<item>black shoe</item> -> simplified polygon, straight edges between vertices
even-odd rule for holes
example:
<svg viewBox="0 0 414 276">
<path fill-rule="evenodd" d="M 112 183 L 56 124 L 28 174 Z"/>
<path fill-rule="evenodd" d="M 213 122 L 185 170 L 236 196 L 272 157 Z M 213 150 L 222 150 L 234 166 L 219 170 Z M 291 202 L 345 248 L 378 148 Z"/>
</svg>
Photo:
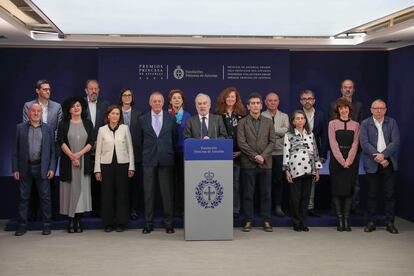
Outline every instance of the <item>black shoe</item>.
<svg viewBox="0 0 414 276">
<path fill-rule="evenodd" d="M 266 232 L 273 232 L 273 229 L 271 223 L 268 221 L 264 221 L 263 224 L 263 230 Z"/>
<path fill-rule="evenodd" d="M 349 223 L 349 218 L 350 217 L 346 216 L 344 218 L 344 231 L 349 232 L 353 231 L 352 230 Z"/>
<path fill-rule="evenodd" d="M 79 217 L 75 217 L 75 231 L 76 233 L 80 233 L 83 232 L 83 228 L 80 222 L 80 218 Z"/>
<path fill-rule="evenodd" d="M 365 226 L 364 231 L 365 232 L 372 232 L 376 230 L 376 226 L 375 226 L 374 222 L 371 221 Z"/>
<path fill-rule="evenodd" d="M 344 231 L 344 226 L 343 215 L 338 215 L 337 218 L 337 231 L 342 232 Z"/>
<path fill-rule="evenodd" d="M 21 236 L 25 234 L 27 230 L 26 231 L 26 227 L 22 226 L 19 226 L 17 230 L 15 232 L 15 236 Z"/>
<path fill-rule="evenodd" d="M 137 211 L 133 210 L 132 210 L 130 214 L 131 221 L 132 220 L 137 220 L 138 219 L 138 215 Z"/>
<path fill-rule="evenodd" d="M 154 229 L 153 230 L 153 226 L 149 225 L 146 226 L 145 225 L 142 231 L 143 234 L 147 234 L 151 233 Z"/>
<path fill-rule="evenodd" d="M 114 229 L 112 225 L 107 225 L 106 227 L 105 225 L 104 231 L 107 232 L 112 232 Z"/>
<path fill-rule="evenodd" d="M 250 232 L 252 229 L 252 222 L 250 221 L 246 221 L 245 224 L 242 229 L 243 232 Z"/>
<path fill-rule="evenodd" d="M 293 230 L 297 232 L 301 232 L 303 229 L 301 226 L 297 225 L 293 225 Z"/>
<path fill-rule="evenodd" d="M 309 232 L 309 228 L 307 226 L 303 226 L 301 227 L 303 232 Z"/>
<path fill-rule="evenodd" d="M 285 214 L 282 209 L 281 206 L 278 205 L 278 207 L 277 205 L 274 211 L 274 214 L 278 217 L 284 217 L 285 215 Z"/>
<path fill-rule="evenodd" d="M 49 225 L 45 225 L 43 228 L 42 233 L 42 235 L 49 235 L 51 234 L 51 230 Z"/>
<path fill-rule="evenodd" d="M 115 230 L 117 231 L 115 232 L 124 232 L 126 230 L 126 226 L 121 224 L 119 224 L 117 225 Z"/>
<path fill-rule="evenodd" d="M 166 226 L 166 232 L 167 234 L 171 234 L 175 233 L 175 231 L 173 227 L 172 226 L 168 226 L 167 228 Z"/>
<path fill-rule="evenodd" d="M 69 218 L 67 231 L 69 232 L 67 233 L 75 233 L 75 219 L 73 218 Z"/>
<path fill-rule="evenodd" d="M 386 226 L 386 231 L 387 231 L 392 234 L 398 234 L 399 232 L 398 230 L 393 223 L 388 223 Z"/>
<path fill-rule="evenodd" d="M 309 209 L 308 211 L 308 215 L 312 217 L 320 217 L 320 215 L 316 213 L 314 209 Z"/>
</svg>

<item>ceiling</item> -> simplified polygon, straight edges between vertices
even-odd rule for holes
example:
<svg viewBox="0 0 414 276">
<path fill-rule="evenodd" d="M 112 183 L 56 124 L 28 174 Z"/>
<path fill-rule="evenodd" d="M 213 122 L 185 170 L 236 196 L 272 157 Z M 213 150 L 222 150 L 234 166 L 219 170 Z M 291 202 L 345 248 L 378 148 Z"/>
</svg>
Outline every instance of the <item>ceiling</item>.
<svg viewBox="0 0 414 276">
<path fill-rule="evenodd" d="M 173 2 L 166 0 L 143 1 L 139 0 L 118 0 L 115 6 L 111 0 L 56 0 L 52 1 L 42 0 L 0 0 L 0 47 L 150 47 L 260 49 L 282 49 L 303 50 L 320 49 L 327 50 L 350 49 L 389 50 L 414 45 L 414 0 L 375 0 L 344 1 L 334 0 L 329 1 L 317 0 L 312 1 L 298 0 L 283 1 L 273 0 L 229 0 L 225 1 L 211 0 L 209 2 L 189 0 L 177 0 Z"/>
</svg>

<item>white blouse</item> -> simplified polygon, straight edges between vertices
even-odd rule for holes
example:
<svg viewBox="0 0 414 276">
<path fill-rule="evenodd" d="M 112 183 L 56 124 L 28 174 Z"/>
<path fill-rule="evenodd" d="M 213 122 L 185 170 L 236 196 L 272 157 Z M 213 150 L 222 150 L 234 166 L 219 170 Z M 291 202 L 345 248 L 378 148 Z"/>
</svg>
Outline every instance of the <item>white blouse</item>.
<svg viewBox="0 0 414 276">
<path fill-rule="evenodd" d="M 284 138 L 283 159 L 283 170 L 288 170 L 291 174 L 293 179 L 305 175 L 315 175 L 317 170 L 322 168 L 322 164 L 319 159 L 318 151 L 313 133 L 307 133 L 305 129 L 302 135 L 296 128 L 294 134 L 289 132 L 285 134 Z"/>
</svg>

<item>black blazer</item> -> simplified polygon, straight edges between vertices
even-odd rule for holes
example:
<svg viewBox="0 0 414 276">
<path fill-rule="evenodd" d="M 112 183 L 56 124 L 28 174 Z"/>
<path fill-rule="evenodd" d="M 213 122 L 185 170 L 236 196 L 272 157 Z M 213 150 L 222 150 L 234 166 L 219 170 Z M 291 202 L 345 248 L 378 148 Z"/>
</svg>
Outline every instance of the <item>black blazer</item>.
<svg viewBox="0 0 414 276">
<path fill-rule="evenodd" d="M 61 150 L 60 171 L 60 179 L 63 181 L 70 181 L 72 176 L 72 163 L 69 157 Z M 65 120 L 61 121 L 58 127 L 57 137 L 57 141 L 60 147 L 61 147 L 64 142 L 70 149 L 70 147 L 67 136 L 69 130 L 70 122 Z M 94 141 L 95 136 L 92 122 L 88 119 L 81 119 L 88 136 L 85 146 L 89 144 L 93 147 L 95 140 Z M 92 170 L 90 159 L 90 151 L 84 155 L 84 174 L 91 174 Z"/>
<path fill-rule="evenodd" d="M 97 104 L 96 113 L 96 117 L 94 129 L 94 134 L 95 136 L 93 140 L 96 141 L 96 137 L 98 133 L 99 128 L 104 125 L 105 125 L 105 114 L 107 109 L 109 105 L 109 103 L 103 100 L 100 100 L 98 97 Z M 87 114 L 87 119 L 91 120 L 91 115 L 88 107 Z M 85 100 L 88 104 L 88 100 L 87 97 L 85 97 Z"/>
<path fill-rule="evenodd" d="M 213 139 L 220 138 L 227 138 L 227 132 L 223 121 L 222 116 L 209 113 L 208 128 L 208 136 Z M 183 135 L 184 139 L 191 138 L 200 139 L 204 139 L 201 136 L 201 124 L 198 114 L 187 119 L 186 124 Z"/>
<path fill-rule="evenodd" d="M 316 142 L 319 153 L 319 156 L 326 159 L 327 158 L 328 142 L 328 133 L 327 129 L 328 125 L 325 114 L 321 111 L 315 109 L 314 119 L 314 123 L 313 132 Z"/>
<path fill-rule="evenodd" d="M 146 113 L 139 118 L 141 124 L 142 146 L 142 166 L 146 167 L 165 166 L 174 166 L 174 152 L 178 137 L 178 126 L 174 117 L 173 117 L 167 112 L 163 111 L 163 121 L 161 130 L 158 138 L 152 126 L 151 112 Z"/>
<path fill-rule="evenodd" d="M 134 154 L 134 163 L 138 163 L 142 162 L 142 135 L 141 124 L 139 120 L 139 116 L 140 117 L 142 113 L 139 109 L 132 108 L 131 113 L 130 131 L 132 139 Z"/>
</svg>

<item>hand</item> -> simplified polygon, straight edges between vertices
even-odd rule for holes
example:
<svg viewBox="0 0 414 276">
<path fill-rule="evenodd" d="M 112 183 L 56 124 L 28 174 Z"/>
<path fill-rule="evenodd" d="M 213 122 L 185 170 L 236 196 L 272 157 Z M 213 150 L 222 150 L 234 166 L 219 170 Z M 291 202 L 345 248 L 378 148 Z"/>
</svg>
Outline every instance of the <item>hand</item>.
<svg viewBox="0 0 414 276">
<path fill-rule="evenodd" d="M 260 155 L 256 155 L 255 158 L 256 163 L 260 164 L 264 164 L 265 159 Z"/>
<path fill-rule="evenodd" d="M 289 171 L 286 171 L 286 178 L 288 182 L 289 183 L 293 183 L 293 180 L 291 175 Z"/>
<path fill-rule="evenodd" d="M 130 170 L 128 170 L 128 177 L 131 178 L 134 176 L 134 171 Z"/>
<path fill-rule="evenodd" d="M 102 180 L 102 176 L 100 172 L 96 172 L 95 175 L 97 181 L 101 182 Z"/>
<path fill-rule="evenodd" d="M 75 152 L 77 153 L 73 153 L 72 155 L 74 158 L 75 159 L 79 160 L 82 155 L 80 152 Z"/>
<path fill-rule="evenodd" d="M 379 163 L 380 163 L 384 160 L 385 160 L 384 154 L 380 153 L 374 153 L 373 156 L 375 161 Z"/>
<path fill-rule="evenodd" d="M 389 161 L 385 159 L 381 162 L 380 163 L 383 167 L 384 168 L 385 168 L 389 165 Z"/>
<path fill-rule="evenodd" d="M 316 174 L 314 178 L 315 182 L 319 182 L 320 178 L 320 171 L 318 170 L 316 170 Z"/>
<path fill-rule="evenodd" d="M 51 170 L 49 170 L 47 174 L 47 177 L 49 180 L 53 178 L 54 176 L 54 172 Z"/>
<path fill-rule="evenodd" d="M 80 165 L 80 161 L 76 159 L 72 161 L 72 165 L 75 167 L 79 167 Z"/>
<path fill-rule="evenodd" d="M 19 171 L 15 171 L 14 173 L 13 171 L 13 176 L 16 181 L 19 181 L 20 179 L 20 175 Z"/>
<path fill-rule="evenodd" d="M 240 156 L 241 152 L 239 151 L 237 152 L 233 152 L 233 159 L 238 158 L 236 157 Z"/>
</svg>

